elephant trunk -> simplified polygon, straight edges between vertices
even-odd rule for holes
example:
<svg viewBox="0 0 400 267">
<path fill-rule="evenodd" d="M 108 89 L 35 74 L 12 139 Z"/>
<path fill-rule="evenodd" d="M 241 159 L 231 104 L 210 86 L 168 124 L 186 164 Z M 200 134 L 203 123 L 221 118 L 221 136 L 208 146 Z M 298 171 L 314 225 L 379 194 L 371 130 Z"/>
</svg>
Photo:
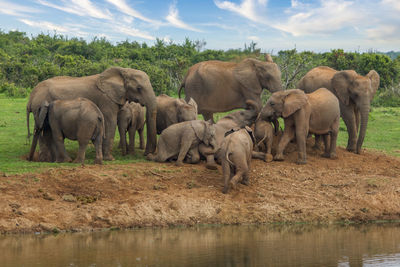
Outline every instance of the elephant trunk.
<svg viewBox="0 0 400 267">
<path fill-rule="evenodd" d="M 156 125 L 157 105 L 155 95 L 154 96 L 154 97 L 149 99 L 146 104 L 146 114 L 147 140 L 146 147 L 144 155 L 151 154 L 149 153 L 154 153 L 156 149 L 157 138 L 156 133 Z"/>
<path fill-rule="evenodd" d="M 370 105 L 369 101 L 365 101 L 367 102 L 363 103 L 360 109 L 361 119 L 359 134 L 357 142 L 356 153 L 359 154 L 361 153 L 361 147 L 363 143 L 366 133 L 366 132 L 368 121 L 370 106 Z"/>
</svg>

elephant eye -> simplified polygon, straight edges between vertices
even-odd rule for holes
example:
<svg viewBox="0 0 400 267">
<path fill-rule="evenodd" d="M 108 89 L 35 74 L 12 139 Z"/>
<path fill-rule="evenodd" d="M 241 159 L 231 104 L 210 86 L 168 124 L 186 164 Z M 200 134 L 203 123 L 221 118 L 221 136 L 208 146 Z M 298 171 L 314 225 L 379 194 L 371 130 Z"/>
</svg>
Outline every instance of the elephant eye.
<svg viewBox="0 0 400 267">
<path fill-rule="evenodd" d="M 138 90 L 140 92 L 142 89 L 139 85 L 137 88 L 137 92 Z"/>
<path fill-rule="evenodd" d="M 276 104 L 274 102 L 270 102 L 270 105 L 273 106 Z"/>
</svg>

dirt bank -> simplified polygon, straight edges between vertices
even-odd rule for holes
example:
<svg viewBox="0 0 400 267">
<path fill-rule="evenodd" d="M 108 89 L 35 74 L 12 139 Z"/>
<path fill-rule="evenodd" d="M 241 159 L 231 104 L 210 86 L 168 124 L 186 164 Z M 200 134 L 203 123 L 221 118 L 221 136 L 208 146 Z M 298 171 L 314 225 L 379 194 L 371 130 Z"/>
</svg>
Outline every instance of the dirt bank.
<svg viewBox="0 0 400 267">
<path fill-rule="evenodd" d="M 339 147 L 338 152 L 339 160 L 331 160 L 319 157 L 315 151 L 308 149 L 308 164 L 300 166 L 295 164 L 296 152 L 289 153 L 284 162 L 275 162 L 267 163 L 253 159 L 249 186 L 239 185 L 237 189 L 226 195 L 221 193 L 223 184 L 221 168 L 216 171 L 206 169 L 204 164 L 177 167 L 171 163 L 160 164 L 151 162 L 122 165 L 88 166 L 71 169 L 54 168 L 39 174 L 29 174 L 0 177 L 0 232 L 27 232 L 61 230 L 86 230 L 115 227 L 124 228 L 139 226 L 156 226 L 206 224 L 214 223 L 225 224 L 281 222 L 330 222 L 346 220 L 358 221 L 400 219 L 400 159 L 370 151 L 365 151 L 360 155 L 352 154 Z"/>
</svg>

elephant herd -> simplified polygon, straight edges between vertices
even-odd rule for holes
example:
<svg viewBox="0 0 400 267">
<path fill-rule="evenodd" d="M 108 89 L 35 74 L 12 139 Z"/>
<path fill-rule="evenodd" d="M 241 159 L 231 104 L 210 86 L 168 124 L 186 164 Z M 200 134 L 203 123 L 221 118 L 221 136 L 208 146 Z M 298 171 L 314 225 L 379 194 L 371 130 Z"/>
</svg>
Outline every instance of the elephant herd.
<svg viewBox="0 0 400 267">
<path fill-rule="evenodd" d="M 147 140 L 144 154 L 151 160 L 160 162 L 175 160 L 178 167 L 185 162 L 194 164 L 205 158 L 207 168 L 216 169 L 217 163 L 221 164 L 224 178 L 224 194 L 239 183 L 247 184 L 251 158 L 257 158 L 266 161 L 283 160 L 284 149 L 291 140 L 296 140 L 298 151 L 298 164 L 306 164 L 306 139 L 309 134 L 315 134 L 315 146 L 319 148 L 321 136 L 325 149 L 323 157 L 336 158 L 336 142 L 338 134 L 340 116 L 344 120 L 348 133 L 347 150 L 360 154 L 366 132 L 370 105 L 379 85 L 379 74 L 372 69 L 365 77 L 352 70 L 337 71 L 323 66 L 312 69 L 300 81 L 296 89 L 282 90 L 280 68 L 267 56 L 265 61 L 246 59 L 238 63 L 215 61 L 200 62 L 190 68 L 179 88 L 179 100 L 166 95 L 155 96 L 150 80 L 145 72 L 129 68 L 111 67 L 99 74 L 83 77 L 56 77 L 40 82 L 32 91 L 27 106 L 27 124 L 29 137 L 29 118 L 32 111 L 35 121 L 34 135 L 28 159 L 32 160 L 38 141 L 39 145 L 39 161 L 62 162 L 71 160 L 64 147 L 64 138 L 79 141 L 79 152 L 74 162 L 84 163 L 86 147 L 91 140 L 96 148 L 95 163 L 101 164 L 103 160 L 114 160 L 111 153 L 116 127 L 120 135 L 119 147 L 123 155 L 135 152 L 135 135 L 138 130 L 140 141 L 140 148 L 144 149 L 144 124 L 147 128 Z M 279 129 L 278 118 L 283 118 L 284 128 L 274 157 L 271 153 L 272 141 Z M 229 111 L 238 108 L 244 109 L 232 112 L 214 123 L 212 113 Z M 263 107 L 261 100 L 262 89 L 268 89 L 272 94 Z M 197 120 L 198 114 L 202 114 L 205 120 Z M 180 98 L 182 88 L 185 93 L 185 99 Z M 129 135 L 129 142 L 125 141 L 127 131 Z"/>
</svg>

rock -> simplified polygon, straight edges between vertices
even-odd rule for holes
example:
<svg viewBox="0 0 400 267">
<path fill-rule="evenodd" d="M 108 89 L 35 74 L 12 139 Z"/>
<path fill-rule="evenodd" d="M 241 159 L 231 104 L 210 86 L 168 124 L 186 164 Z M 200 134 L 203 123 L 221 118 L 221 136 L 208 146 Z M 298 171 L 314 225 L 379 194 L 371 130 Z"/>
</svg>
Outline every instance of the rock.
<svg viewBox="0 0 400 267">
<path fill-rule="evenodd" d="M 67 202 L 77 202 L 76 196 L 75 198 L 74 196 L 70 194 L 66 194 L 62 196 L 62 199 Z"/>
</svg>

